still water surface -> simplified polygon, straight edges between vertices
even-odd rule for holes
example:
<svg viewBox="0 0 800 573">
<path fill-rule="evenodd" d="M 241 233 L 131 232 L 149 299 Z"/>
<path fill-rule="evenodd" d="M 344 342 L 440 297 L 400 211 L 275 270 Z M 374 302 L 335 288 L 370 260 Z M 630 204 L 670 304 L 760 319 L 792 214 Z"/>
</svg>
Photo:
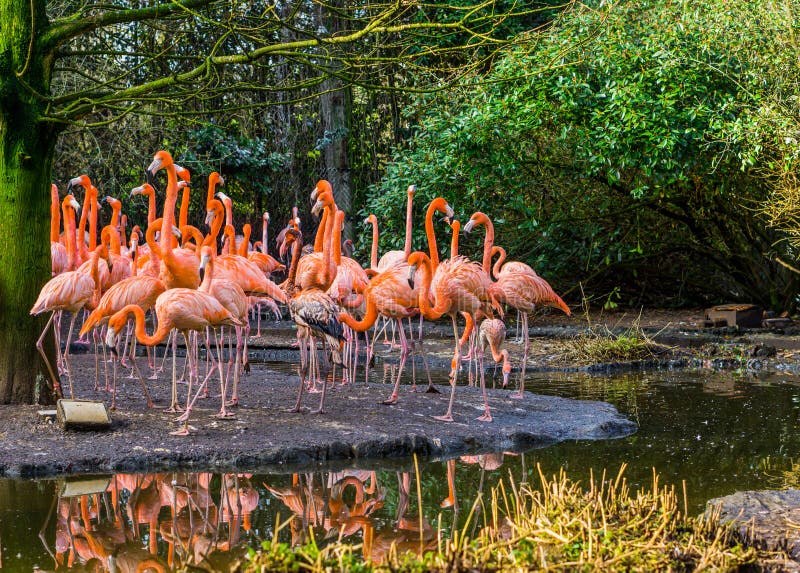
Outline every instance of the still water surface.
<svg viewBox="0 0 800 573">
<path fill-rule="evenodd" d="M 203 562 L 214 571 L 262 540 L 277 536 L 280 540 L 295 543 L 307 540 L 310 530 L 319 542 L 340 537 L 365 544 L 364 552 L 378 560 L 393 543 L 419 545 L 419 503 L 412 461 L 404 467 L 375 471 L 354 470 L 332 472 L 324 469 L 302 474 L 261 473 L 257 474 L 182 473 L 104 476 L 77 481 L 53 480 L 0 480 L 0 571 L 135 571 L 168 569 L 182 564 Z M 700 371 L 658 371 L 603 377 L 575 373 L 530 375 L 527 387 L 532 391 L 559 396 L 608 401 L 639 424 L 639 431 L 628 438 L 598 442 L 569 442 L 519 455 L 499 453 L 440 462 L 420 463 L 424 539 L 435 545 L 437 528 L 445 534 L 462 525 L 476 496 L 503 480 L 537 482 L 537 463 L 548 476 L 564 467 L 571 478 L 585 481 L 591 469 L 598 477 L 604 468 L 615 475 L 623 462 L 631 485 L 649 485 L 655 467 L 663 483 L 674 484 L 679 492 L 685 480 L 690 510 L 700 512 L 708 499 L 743 489 L 780 488 L 800 482 L 800 472 L 792 463 L 800 457 L 800 377 L 790 373 L 764 374 Z"/>
</svg>

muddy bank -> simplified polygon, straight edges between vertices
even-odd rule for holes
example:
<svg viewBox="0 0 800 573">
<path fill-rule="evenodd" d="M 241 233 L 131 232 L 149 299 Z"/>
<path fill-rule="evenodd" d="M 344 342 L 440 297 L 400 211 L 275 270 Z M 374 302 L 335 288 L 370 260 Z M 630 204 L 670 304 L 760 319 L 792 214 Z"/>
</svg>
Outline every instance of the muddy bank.
<svg viewBox="0 0 800 573">
<path fill-rule="evenodd" d="M 219 399 L 213 397 L 219 383 L 212 384 L 212 397 L 199 402 L 192 414 L 191 424 L 195 429 L 188 438 L 168 435 L 180 425 L 161 410 L 169 404 L 170 367 L 147 385 L 158 408 L 147 410 L 137 381 L 127 379 L 127 370 L 118 374 L 118 410 L 112 413 L 112 430 L 101 432 L 63 431 L 59 426 L 38 416 L 36 406 L 0 406 L 0 475 L 31 476 L 114 471 L 156 471 L 199 468 L 215 470 L 252 469 L 273 466 L 296 469 L 334 460 L 368 467 L 386 464 L 383 460 L 417 455 L 432 458 L 491 451 L 531 449 L 564 440 L 616 438 L 635 432 L 636 426 L 609 404 L 527 394 L 523 400 L 510 400 L 511 390 L 492 390 L 490 400 L 494 421 L 486 424 L 475 419 L 483 412 L 479 388 L 462 386 L 457 389 L 453 423 L 444 423 L 432 418 L 445 412 L 449 393 L 436 394 L 412 393 L 408 384 L 402 384 L 399 403 L 389 406 L 380 403 L 391 391 L 389 384 L 365 384 L 363 380 L 343 386 L 339 380 L 327 396 L 325 414 L 288 413 L 295 399 L 300 378 L 285 371 L 254 364 L 251 373 L 244 378 L 235 418 L 222 420 L 211 417 L 219 408 Z M 76 397 L 110 402 L 110 394 L 104 390 L 94 391 L 94 356 L 88 354 L 74 357 Z M 317 407 L 319 394 L 306 396 L 305 405 Z"/>
</svg>

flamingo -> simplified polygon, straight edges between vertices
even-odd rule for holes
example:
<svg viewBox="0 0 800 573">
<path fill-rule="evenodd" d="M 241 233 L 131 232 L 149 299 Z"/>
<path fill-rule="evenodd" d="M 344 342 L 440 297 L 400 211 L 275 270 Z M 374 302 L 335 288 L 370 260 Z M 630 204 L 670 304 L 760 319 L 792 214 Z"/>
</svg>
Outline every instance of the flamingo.
<svg viewBox="0 0 800 573">
<path fill-rule="evenodd" d="M 315 240 L 315 250 L 313 254 L 302 257 L 298 265 L 296 284 L 302 289 L 315 288 L 325 291 L 329 289 L 336 275 L 336 267 L 332 251 L 332 239 L 336 207 L 330 187 L 329 184 L 320 192 L 317 187 L 312 194 L 318 197 L 311 212 L 316 215 L 323 209 L 323 218 Z"/>
<path fill-rule="evenodd" d="M 491 287 L 492 296 L 501 303 L 507 304 L 522 313 L 522 327 L 525 334 L 525 344 L 521 369 L 520 388 L 518 393 L 512 394 L 512 398 L 523 398 L 525 372 L 530 342 L 528 327 L 528 314 L 533 311 L 536 305 L 550 306 L 561 309 L 568 317 L 571 313 L 569 308 L 546 281 L 537 275 L 531 267 L 521 262 L 513 261 L 501 266 L 506 257 L 505 252 L 501 247 L 496 247 L 502 255 L 493 268 L 496 280 Z M 481 212 L 475 212 L 463 229 L 467 234 L 477 226 L 483 225 L 486 230 L 482 265 L 485 272 L 490 271 L 494 245 L 494 227 L 488 216 Z"/>
<path fill-rule="evenodd" d="M 125 279 L 113 285 L 104 293 L 95 309 L 89 314 L 80 331 L 81 336 L 102 325 L 107 323 L 110 317 L 127 306 L 133 304 L 138 305 L 145 312 L 154 306 L 157 299 L 166 289 L 165 285 L 160 279 L 145 275 L 137 275 Z M 135 354 L 132 346 L 130 354 L 131 364 L 142 386 L 147 402 L 148 409 L 154 407 L 143 378 L 135 362 Z M 116 377 L 112 402 L 112 410 L 115 406 L 116 389 Z"/>
<path fill-rule="evenodd" d="M 57 395 L 61 396 L 60 384 L 42 347 L 42 341 L 54 318 L 56 312 L 66 310 L 72 313 L 63 359 L 68 378 L 70 389 L 70 396 L 74 399 L 74 393 L 69 358 L 69 350 L 73 328 L 78 312 L 85 307 L 97 305 L 100 298 L 100 281 L 98 271 L 98 261 L 103 256 L 111 264 L 107 250 L 104 246 L 100 246 L 92 253 L 91 274 L 86 274 L 80 271 L 71 271 L 63 273 L 54 277 L 43 286 L 35 303 L 30 311 L 30 315 L 37 315 L 50 310 L 51 315 L 37 341 L 36 346 L 43 358 L 53 381 L 53 388 Z M 80 209 L 73 196 L 69 195 L 65 199 L 66 206 L 72 210 Z M 72 228 L 66 232 L 73 232 Z"/>
<path fill-rule="evenodd" d="M 173 252 L 173 243 L 174 237 L 168 232 L 162 232 L 160 241 L 161 277 L 167 288 L 174 288 L 178 287 L 196 289 L 200 285 L 199 270 L 199 263 L 196 256 L 192 253 Z M 168 179 L 163 214 L 163 224 L 168 230 L 175 224 L 174 211 L 177 200 L 178 186 L 176 167 L 170 154 L 164 149 L 155 154 L 154 158 L 147 170 L 150 176 L 154 176 L 161 168 L 166 170 Z"/>
<path fill-rule="evenodd" d="M 484 355 L 487 345 L 489 348 L 495 363 L 500 363 L 502 360 L 503 388 L 507 387 L 509 374 L 511 370 L 509 355 L 508 350 L 500 348 L 505 340 L 505 324 L 499 319 L 486 319 L 480 324 L 478 339 L 480 351 L 478 357 L 482 388 L 485 388 L 484 375 Z"/>
<path fill-rule="evenodd" d="M 290 297 L 288 303 L 290 313 L 298 328 L 298 340 L 301 352 L 301 361 L 306 368 L 301 368 L 301 380 L 297 401 L 292 411 L 299 412 L 306 377 L 310 369 L 313 376 L 316 359 L 316 347 L 315 338 L 319 336 L 328 342 L 332 352 L 334 364 L 342 364 L 341 350 L 344 339 L 342 325 L 339 319 L 337 306 L 331 297 L 317 287 L 301 289 L 295 283 L 302 244 L 302 233 L 298 230 L 288 228 L 283 250 L 292 245 L 292 260 L 286 285 L 286 292 Z M 323 413 L 327 383 L 324 379 L 319 408 L 312 413 Z M 309 343 L 310 353 L 307 360 L 305 356 L 306 343 Z"/>
<path fill-rule="evenodd" d="M 201 273 L 204 277 L 199 290 L 212 295 L 235 317 L 243 324 L 247 324 L 248 298 L 242 288 L 236 282 L 219 278 L 214 278 L 215 255 L 210 247 L 204 245 L 201 249 L 201 260 L 200 265 Z M 237 339 L 234 370 L 234 383 L 231 401 L 228 405 L 238 405 L 238 389 L 240 364 L 239 360 L 242 352 L 242 328 L 236 327 L 236 334 Z M 228 417 L 229 415 L 225 409 L 226 391 L 226 383 L 221 389 L 223 405 L 218 417 Z"/>
<path fill-rule="evenodd" d="M 116 339 L 132 313 L 135 320 L 135 334 L 140 343 L 151 346 L 163 341 L 173 329 L 182 332 L 187 343 L 187 359 L 190 363 L 190 372 L 197 373 L 193 353 L 188 349 L 189 331 L 203 331 L 208 327 L 215 328 L 219 326 L 244 326 L 240 319 L 235 317 L 210 294 L 193 289 L 175 288 L 164 291 L 156 300 L 155 307 L 158 324 L 157 330 L 151 336 L 146 333 L 144 311 L 140 306 L 133 304 L 125 307 L 110 317 L 106 339 L 107 347 L 115 348 Z M 190 374 L 186 413 L 179 420 L 184 421 L 183 428 L 170 434 L 177 435 L 189 435 L 189 416 L 193 402 L 191 398 L 191 386 L 192 378 Z M 177 394 L 175 363 L 173 362 L 172 390 L 174 401 Z M 222 381 L 222 365 L 218 362 L 218 372 Z M 219 344 L 217 344 L 218 358 L 219 354 Z M 224 397 L 222 410 L 224 411 Z"/>
<path fill-rule="evenodd" d="M 432 261 L 424 252 L 414 252 L 409 258 L 408 264 L 414 272 L 419 265 L 423 270 L 422 284 L 418 296 L 420 311 L 427 320 L 435 320 L 448 313 L 452 321 L 455 340 L 455 351 L 451 366 L 451 394 L 446 414 L 435 418 L 444 421 L 453 421 L 452 414 L 457 378 L 461 355 L 462 340 L 468 336 L 467 332 L 477 312 L 482 312 L 487 316 L 492 316 L 494 307 L 500 308 L 490 295 L 491 280 L 476 263 L 461 256 L 441 262 L 434 277 Z M 458 313 L 470 316 L 463 338 L 459 337 L 456 319 Z M 478 420 L 488 422 L 492 420 L 485 389 L 483 385 L 484 413 Z M 436 304 L 432 308 L 429 297 L 432 288 Z M 409 279 L 413 276 L 410 272 Z"/>
</svg>

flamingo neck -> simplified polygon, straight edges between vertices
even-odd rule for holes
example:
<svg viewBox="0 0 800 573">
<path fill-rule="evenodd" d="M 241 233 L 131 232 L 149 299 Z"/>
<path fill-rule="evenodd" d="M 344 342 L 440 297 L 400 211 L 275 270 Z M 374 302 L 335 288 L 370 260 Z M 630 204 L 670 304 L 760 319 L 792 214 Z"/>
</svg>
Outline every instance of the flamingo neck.
<svg viewBox="0 0 800 573">
<path fill-rule="evenodd" d="M 162 216 L 162 222 L 160 243 L 162 258 L 168 256 L 174 245 L 175 238 L 172 233 L 172 228 L 175 224 L 175 216 L 174 212 L 177 201 L 177 175 L 176 170 L 173 164 L 169 164 L 165 167 L 167 174 L 167 183 L 166 194 Z"/>
<path fill-rule="evenodd" d="M 492 248 L 492 254 L 497 253 L 500 255 L 492 268 L 492 272 L 495 278 L 497 278 L 501 272 L 501 268 L 507 256 L 505 249 L 502 247 L 497 246 Z"/>
<path fill-rule="evenodd" d="M 299 263 L 300 255 L 302 248 L 302 237 L 295 238 L 292 248 L 292 257 L 287 280 L 287 292 L 291 297 L 296 289 L 295 281 Z"/>
<path fill-rule="evenodd" d="M 76 266 L 76 251 L 75 244 L 76 238 L 75 219 L 74 210 L 70 207 L 66 206 L 62 206 L 65 230 L 64 233 L 64 238 L 67 255 L 67 270 L 70 271 L 75 270 Z"/>
<path fill-rule="evenodd" d="M 138 341 L 147 346 L 152 346 L 161 342 L 166 339 L 172 329 L 167 320 L 159 320 L 157 329 L 152 335 L 148 335 L 145 328 L 145 317 L 144 310 L 137 305 L 131 303 L 118 312 L 128 315 L 133 314 L 135 321 L 135 333 Z"/>
<path fill-rule="evenodd" d="M 247 257 L 248 252 L 248 246 L 250 238 L 252 231 L 250 223 L 243 226 L 243 239 L 238 249 L 238 253 L 240 256 Z"/>
<path fill-rule="evenodd" d="M 323 214 L 315 237 L 314 248 L 314 252 L 322 252 L 325 244 L 325 235 L 327 231 L 327 225 L 329 213 L 327 206 L 323 211 Z"/>
<path fill-rule="evenodd" d="M 85 235 L 87 219 L 88 219 L 91 202 L 91 192 L 88 188 L 85 192 L 84 203 L 77 229 L 76 246 L 82 260 L 88 260 L 88 250 L 86 244 L 86 235 Z"/>
<path fill-rule="evenodd" d="M 161 257 L 161 251 L 160 246 L 155 239 L 155 233 L 163 228 L 163 218 L 159 218 L 150 223 L 145 234 L 146 242 L 149 248 L 151 261 L 159 261 Z"/>
<path fill-rule="evenodd" d="M 412 240 L 413 208 L 413 193 L 408 193 L 405 236 L 404 253 L 404 260 L 406 262 L 411 252 Z"/>
<path fill-rule="evenodd" d="M 126 231 L 127 223 L 127 216 L 123 214 L 120 221 L 120 232 L 119 237 L 121 246 L 128 250 L 128 244 Z"/>
<path fill-rule="evenodd" d="M 452 230 L 451 247 L 451 258 L 457 257 L 459 253 L 459 245 L 460 221 L 454 221 L 451 225 Z"/>
<path fill-rule="evenodd" d="M 492 249 L 494 242 L 494 231 L 493 222 L 486 216 L 484 216 L 481 221 L 485 226 L 486 231 L 484 243 L 482 266 L 485 272 L 490 276 L 491 269 Z"/>
<path fill-rule="evenodd" d="M 153 188 L 148 194 L 148 226 L 154 222 L 156 218 L 156 200 L 155 191 Z"/>
<path fill-rule="evenodd" d="M 371 261 L 370 265 L 373 270 L 376 270 L 378 266 L 378 252 L 379 232 L 378 227 L 377 218 L 375 218 L 371 221 L 372 229 L 372 236 L 371 257 Z"/>
<path fill-rule="evenodd" d="M 336 264 L 333 257 L 332 246 L 334 232 L 334 228 L 337 210 L 335 205 L 331 205 L 326 224 L 325 243 L 325 247 L 323 253 L 324 272 L 323 279 L 323 284 L 330 285 L 334 279 L 336 272 Z"/>
<path fill-rule="evenodd" d="M 97 190 L 93 185 L 91 188 L 91 200 L 89 206 L 91 210 L 89 214 L 89 251 L 91 252 L 95 250 L 97 246 L 97 222 L 98 218 L 97 199 Z"/>
<path fill-rule="evenodd" d="M 425 231 L 429 246 L 429 255 L 431 267 L 431 273 L 435 272 L 439 265 L 439 259 L 438 248 L 434 230 L 433 217 L 436 210 L 433 202 L 427 209 L 425 221 Z"/>
<path fill-rule="evenodd" d="M 360 332 L 365 332 L 374 325 L 377 319 L 378 315 L 376 304 L 372 296 L 368 295 L 366 298 L 366 311 L 364 317 L 359 321 L 353 318 L 349 313 L 343 312 L 339 313 L 339 320 L 355 331 Z"/>
<path fill-rule="evenodd" d="M 205 267 L 204 275 L 203 280 L 198 290 L 203 292 L 210 293 L 213 279 L 214 271 L 214 260 L 212 256 L 208 261 Z"/>
<path fill-rule="evenodd" d="M 337 211 L 335 221 L 332 238 L 333 258 L 334 262 L 338 266 L 342 264 L 341 239 L 344 216 L 344 211 Z"/>
<path fill-rule="evenodd" d="M 61 219 L 61 207 L 59 199 L 58 189 L 55 185 L 51 185 L 51 221 L 50 242 L 59 242 L 59 238 Z"/>
<path fill-rule="evenodd" d="M 181 205 L 179 213 L 179 229 L 188 224 L 188 220 L 189 204 L 191 187 L 184 187 L 183 189 Z"/>
<path fill-rule="evenodd" d="M 112 254 L 119 255 L 121 254 L 121 247 L 118 233 L 112 225 L 106 225 L 101 232 L 101 244 L 106 245 L 108 249 Z"/>
<path fill-rule="evenodd" d="M 267 218 L 262 218 L 263 224 L 262 233 L 262 237 L 261 252 L 264 254 L 268 254 L 268 227 L 269 223 Z"/>
<path fill-rule="evenodd" d="M 432 263 L 428 257 L 424 257 L 421 261 L 419 268 L 422 270 L 422 284 L 418 293 L 418 301 L 420 312 L 426 320 L 438 320 L 445 312 L 440 312 L 435 308 L 431 307 L 430 302 L 430 288 L 433 274 Z"/>
</svg>

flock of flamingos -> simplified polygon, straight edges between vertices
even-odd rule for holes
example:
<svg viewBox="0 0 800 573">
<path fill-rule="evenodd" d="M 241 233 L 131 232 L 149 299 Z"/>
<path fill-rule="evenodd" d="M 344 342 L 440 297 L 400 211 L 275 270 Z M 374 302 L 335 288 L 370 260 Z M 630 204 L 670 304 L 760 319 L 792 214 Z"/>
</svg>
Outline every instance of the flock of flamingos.
<svg viewBox="0 0 800 573">
<path fill-rule="evenodd" d="M 234 230 L 231 200 L 218 189 L 225 184 L 218 172 L 209 175 L 206 206 L 208 234 L 188 224 L 190 173 L 163 150 L 156 153 L 145 174 L 148 182 L 130 192 L 148 197 L 149 209 L 144 244 L 139 226 L 134 226 L 127 241 L 120 200 L 104 197 L 112 209 L 112 221 L 97 234 L 98 192 L 86 174 L 70 180 L 67 196 L 60 200 L 57 186 L 52 186 L 51 229 L 52 278 L 43 287 L 30 314 L 52 313 L 37 343 L 58 395 L 62 393 L 59 379 L 42 346 L 49 328 L 54 325 L 58 371 L 66 375 L 74 398 L 68 351 L 78 314 L 88 311 L 79 335 L 101 339 L 127 365 L 140 381 L 149 407 L 153 405 L 134 357 L 137 342 L 148 347 L 148 361 L 155 375 L 155 359 L 149 348 L 167 340 L 176 355 L 177 333 L 184 335 L 188 380 L 185 407 L 178 404 L 176 363 L 173 359 L 171 412 L 180 412 L 178 436 L 189 434 L 189 416 L 197 398 L 208 395 L 208 379 L 216 372 L 220 378 L 221 406 L 217 417 L 232 417 L 229 407 L 237 405 L 240 371 L 246 366 L 249 310 L 266 304 L 277 312 L 276 302 L 287 306 L 296 325 L 301 358 L 301 382 L 294 411 L 300 411 L 304 389 L 322 394 L 316 413 L 323 411 L 328 380 L 319 376 L 316 340 L 323 341 L 323 361 L 338 365 L 348 364 L 350 352 L 358 357 L 358 334 L 367 332 L 379 318 L 396 323 L 401 350 L 399 371 L 387 404 L 396 403 L 403 366 L 413 349 L 424 355 L 421 320 L 436 321 L 446 315 L 452 320 L 455 347 L 450 371 L 451 391 L 447 412 L 436 419 L 451 421 L 457 378 L 462 358 L 478 357 L 484 412 L 479 421 L 492 421 L 483 374 L 483 357 L 486 347 L 502 366 L 504 387 L 511 369 L 508 351 L 501 348 L 505 337 L 503 305 L 519 311 L 525 340 L 519 391 L 511 397 L 522 397 L 529 344 L 527 315 L 538 305 L 552 306 L 570 314 L 569 308 L 544 279 L 523 262 L 505 262 L 505 249 L 495 245 L 492 221 L 477 211 L 464 226 L 463 233 L 483 225 L 486 229 L 482 263 L 458 255 L 459 222 L 443 197 L 432 200 L 424 217 L 429 252 L 411 251 L 413 185 L 408 190 L 405 249 L 378 256 L 378 221 L 373 214 L 366 220 L 373 225 L 371 260 L 367 269 L 342 253 L 341 234 L 345 213 L 337 208 L 330 184 L 321 179 L 311 193 L 312 213 L 322 217 L 313 245 L 305 245 L 296 212 L 277 238 L 280 259 L 290 254 L 287 278 L 280 286 L 270 279 L 272 273 L 285 271 L 285 265 L 268 253 L 266 213 L 262 241 L 250 246 L 251 225 L 245 224 L 239 237 Z M 438 211 L 453 231 L 450 259 L 440 259 L 434 231 L 434 218 Z M 230 401 L 228 397 L 229 375 L 223 374 L 224 327 L 233 327 L 237 350 L 227 353 L 233 380 Z M 168 180 L 161 218 L 157 218 L 154 176 L 164 169 Z M 65 345 L 61 345 L 61 313 L 66 310 L 72 314 Z M 199 345 L 206 344 L 207 370 L 201 381 L 198 365 Z M 147 312 L 154 310 L 155 332 L 146 332 Z M 85 193 L 83 210 L 72 192 L 81 186 Z M 416 341 L 409 319 L 420 316 L 420 325 Z M 477 334 L 466 356 L 461 355 L 474 330 Z M 459 335 L 457 315 L 463 316 L 467 325 Z M 178 221 L 174 210 L 183 192 Z M 367 354 L 371 355 L 370 338 L 365 334 Z M 408 319 L 410 336 L 406 337 L 404 320 Z"/>
</svg>

